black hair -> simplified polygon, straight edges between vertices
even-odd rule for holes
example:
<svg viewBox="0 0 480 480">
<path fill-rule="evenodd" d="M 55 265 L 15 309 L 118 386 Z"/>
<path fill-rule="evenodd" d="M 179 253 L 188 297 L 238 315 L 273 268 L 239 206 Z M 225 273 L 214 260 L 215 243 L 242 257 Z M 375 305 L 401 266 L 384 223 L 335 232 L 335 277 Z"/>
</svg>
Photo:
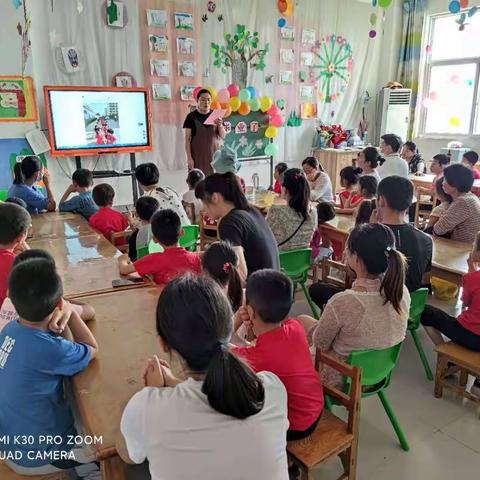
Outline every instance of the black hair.
<svg viewBox="0 0 480 480">
<path fill-rule="evenodd" d="M 14 203 L 0 203 L 0 246 L 8 245 L 16 239 L 19 235 L 26 234 L 31 225 L 31 217 L 27 210 L 20 206 Z"/>
<path fill-rule="evenodd" d="M 114 130 L 110 128 L 111 129 L 107 129 L 107 133 L 113 134 L 114 132 Z"/>
<path fill-rule="evenodd" d="M 207 273 L 223 287 L 228 287 L 228 295 L 233 311 L 237 311 L 241 307 L 243 300 L 243 291 L 241 278 L 238 269 L 239 260 L 237 255 L 231 244 L 223 241 L 211 243 L 202 256 L 202 263 L 203 271 Z"/>
<path fill-rule="evenodd" d="M 324 172 L 324 170 L 322 166 L 318 160 L 314 157 L 312 156 L 308 156 L 310 157 L 306 157 L 302 162 L 302 166 L 307 165 L 315 169 L 319 169 L 320 171 Z"/>
<path fill-rule="evenodd" d="M 450 164 L 450 155 L 442 154 L 437 154 L 433 156 L 433 160 L 434 160 L 438 163 L 444 167 Z"/>
<path fill-rule="evenodd" d="M 412 202 L 414 190 L 412 182 L 408 179 L 398 176 L 392 175 L 381 180 L 378 186 L 378 198 L 383 197 L 386 201 L 389 207 L 395 211 L 402 212 L 408 209 Z"/>
<path fill-rule="evenodd" d="M 151 196 L 141 196 L 135 204 L 135 209 L 138 216 L 141 220 L 149 222 L 154 214 L 159 208 L 159 202 L 155 197 Z"/>
<path fill-rule="evenodd" d="M 359 178 L 359 176 L 362 171 L 360 168 L 355 168 L 351 166 L 343 167 L 340 171 L 340 176 L 341 180 L 344 180 L 347 184 L 347 186 L 354 185 L 358 184 Z"/>
<path fill-rule="evenodd" d="M 150 163 L 144 163 L 137 166 L 135 170 L 135 176 L 137 180 L 140 184 L 145 186 L 156 185 L 159 181 L 159 171 L 157 167 L 154 163 L 148 162 Z"/>
<path fill-rule="evenodd" d="M 318 223 L 324 223 L 335 218 L 336 214 L 335 207 L 334 203 L 323 201 L 317 204 L 317 213 Z"/>
<path fill-rule="evenodd" d="M 381 157 L 378 151 L 375 147 L 367 147 L 363 149 L 363 153 L 365 158 L 365 162 L 369 163 L 372 169 L 376 168 L 378 165 Z"/>
<path fill-rule="evenodd" d="M 35 258 L 22 262 L 13 268 L 9 277 L 8 288 L 9 296 L 18 314 L 21 318 L 31 322 L 40 322 L 53 312 L 63 295 L 63 291 L 62 282 L 56 270 L 55 265 L 49 260 L 42 258 Z"/>
<path fill-rule="evenodd" d="M 364 175 L 359 178 L 359 187 L 360 193 L 364 198 L 369 199 L 375 197 L 377 194 L 378 185 L 378 181 L 376 177 L 372 175 Z"/>
<path fill-rule="evenodd" d="M 465 193 L 470 191 L 474 183 L 474 179 L 472 171 L 467 167 L 461 164 L 454 164 L 445 168 L 443 172 L 444 177 L 450 186 L 457 189 L 461 193 Z"/>
<path fill-rule="evenodd" d="M 14 169 L 14 175 L 13 184 L 22 184 L 33 176 L 37 173 L 42 170 L 42 165 L 40 160 L 38 156 L 32 155 L 24 157 L 22 161 L 15 164 Z"/>
<path fill-rule="evenodd" d="M 399 151 L 402 145 L 402 141 L 400 137 L 398 135 L 394 134 L 386 134 L 382 136 L 381 137 L 381 138 L 385 144 L 390 146 L 391 147 L 393 152 L 395 153 Z"/>
<path fill-rule="evenodd" d="M 115 195 L 114 189 L 111 185 L 104 183 L 96 185 L 93 189 L 92 194 L 93 199 L 97 206 L 102 207 L 108 206 L 112 205 Z"/>
<path fill-rule="evenodd" d="M 75 171 L 72 176 L 72 181 L 76 183 L 79 187 L 86 188 L 91 187 L 93 184 L 93 175 L 91 171 L 89 170 L 84 168 L 80 168 Z"/>
<path fill-rule="evenodd" d="M 448 203 L 452 203 L 454 201 L 453 200 L 452 196 L 445 192 L 444 188 L 443 187 L 443 182 L 444 178 L 440 177 L 435 183 L 435 187 L 437 191 L 441 196 L 445 198 L 445 199 Z"/>
<path fill-rule="evenodd" d="M 375 202 L 369 199 L 364 199 L 359 205 L 356 213 L 355 222 L 355 227 L 362 224 L 369 223 L 373 211 L 375 207 Z"/>
<path fill-rule="evenodd" d="M 212 97 L 212 96 L 209 90 L 207 89 L 201 88 L 203 89 L 199 90 L 196 96 L 196 100 L 198 101 L 201 95 L 206 93 Z"/>
<path fill-rule="evenodd" d="M 8 197 L 5 201 L 5 203 L 11 203 L 16 204 L 22 207 L 23 208 L 27 209 L 28 207 L 27 203 L 22 199 L 18 197 L 12 196 L 10 197 Z"/>
<path fill-rule="evenodd" d="M 418 151 L 416 143 L 412 141 L 406 141 L 404 144 L 404 146 L 408 148 L 411 152 L 416 153 L 414 154 L 418 153 Z"/>
<path fill-rule="evenodd" d="M 293 303 L 293 285 L 290 279 L 285 274 L 275 270 L 269 269 L 257 270 L 248 277 L 246 288 L 246 304 L 251 306 L 265 323 L 278 323 L 284 320 L 287 316 Z"/>
<path fill-rule="evenodd" d="M 195 169 L 190 170 L 188 173 L 186 181 L 190 189 L 193 190 L 197 184 L 201 181 L 205 179 L 205 176 L 202 170 L 193 168 Z"/>
<path fill-rule="evenodd" d="M 166 285 L 159 297 L 156 314 L 156 322 L 157 332 L 167 345 L 179 353 L 191 370 L 205 374 L 202 391 L 207 397 L 211 407 L 222 414 L 241 419 L 247 418 L 258 413 L 263 409 L 265 397 L 263 384 L 254 372 L 241 360 L 229 351 L 228 344 L 232 331 L 232 310 L 229 302 L 220 287 L 214 280 L 204 276 L 194 276 L 188 274 L 177 278 Z"/>
<path fill-rule="evenodd" d="M 303 171 L 297 168 L 292 168 L 284 171 L 282 184 L 288 193 L 289 197 L 288 204 L 295 212 L 302 216 L 305 221 L 309 216 L 310 187 Z"/>
<path fill-rule="evenodd" d="M 275 170 L 280 174 L 284 173 L 288 168 L 288 165 L 284 162 L 280 162 L 275 166 Z"/>
<path fill-rule="evenodd" d="M 13 268 L 19 264 L 28 260 L 35 259 L 43 259 L 48 261 L 55 265 L 55 261 L 53 257 L 50 253 L 45 250 L 39 249 L 30 249 L 24 251 L 17 255 L 13 263 Z"/>
<path fill-rule="evenodd" d="M 221 194 L 224 199 L 227 202 L 233 203 L 236 209 L 245 210 L 250 210 L 251 208 L 240 186 L 240 183 L 235 174 L 231 172 L 228 172 L 223 174 L 215 173 L 208 176 L 203 181 L 199 182 L 195 188 L 195 196 L 206 203 L 210 203 L 212 195 L 215 193 Z"/>
<path fill-rule="evenodd" d="M 156 212 L 151 218 L 151 227 L 153 235 L 159 243 L 165 246 L 172 246 L 177 244 L 181 235 L 181 223 L 179 215 L 174 211 L 170 209 L 164 209 Z"/>
<path fill-rule="evenodd" d="M 379 276 L 384 274 L 381 285 L 380 292 L 385 296 L 385 304 L 390 302 L 397 313 L 401 312 L 400 305 L 403 295 L 403 290 L 405 281 L 406 261 L 402 253 L 398 252 L 395 248 L 395 237 L 392 231 L 388 226 L 377 223 L 372 224 L 366 223 L 355 227 L 350 234 L 347 241 L 347 247 L 350 253 L 356 254 L 362 261 L 369 274 Z"/>
<path fill-rule="evenodd" d="M 478 161 L 479 155 L 474 151 L 469 151 L 463 154 L 463 159 L 467 160 L 473 167 Z"/>
</svg>

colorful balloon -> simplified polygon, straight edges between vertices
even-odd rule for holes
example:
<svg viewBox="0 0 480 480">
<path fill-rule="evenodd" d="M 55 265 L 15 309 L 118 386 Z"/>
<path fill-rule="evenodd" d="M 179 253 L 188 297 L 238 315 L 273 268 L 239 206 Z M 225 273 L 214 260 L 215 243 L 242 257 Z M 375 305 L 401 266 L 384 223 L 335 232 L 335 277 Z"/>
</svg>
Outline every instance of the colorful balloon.
<svg viewBox="0 0 480 480">
<path fill-rule="evenodd" d="M 458 0 L 454 0 L 450 2 L 449 7 L 449 11 L 454 14 L 458 13 L 459 12 L 461 8 L 460 3 Z"/>
<path fill-rule="evenodd" d="M 250 106 L 251 110 L 255 112 L 259 110 L 261 106 L 260 101 L 258 98 L 252 98 L 249 103 L 250 103 Z"/>
<path fill-rule="evenodd" d="M 270 120 L 270 125 L 274 126 L 275 127 L 282 127 L 284 123 L 284 120 L 282 116 L 278 115 L 273 115 Z"/>
<path fill-rule="evenodd" d="M 273 103 L 272 97 L 264 96 L 260 98 L 260 103 L 262 112 L 267 112 L 271 107 Z"/>
<path fill-rule="evenodd" d="M 286 20 L 284 18 L 280 18 L 278 21 L 278 26 L 281 28 L 285 27 L 286 23 Z"/>
<path fill-rule="evenodd" d="M 269 143 L 265 148 L 264 151 L 265 155 L 271 156 L 275 156 L 278 152 L 279 151 L 279 147 L 277 144 L 273 143 Z"/>
<path fill-rule="evenodd" d="M 393 0 L 378 0 L 378 5 L 383 8 L 385 8 L 389 7 L 392 1 Z"/>
<path fill-rule="evenodd" d="M 469 4 L 469 0 L 460 0 L 460 4 L 461 8 L 467 8 Z"/>
<path fill-rule="evenodd" d="M 271 116 L 280 115 L 281 113 L 281 111 L 277 105 L 273 104 L 267 111 L 267 113 Z"/>
<path fill-rule="evenodd" d="M 238 85 L 234 84 L 230 84 L 227 88 L 228 91 L 230 95 L 230 97 L 233 97 L 238 96 L 240 89 Z"/>
<path fill-rule="evenodd" d="M 229 104 L 230 102 L 230 107 L 231 107 L 233 112 L 235 112 L 240 108 L 241 104 L 241 102 L 239 98 L 235 96 L 231 98 Z"/>
<path fill-rule="evenodd" d="M 230 116 L 232 112 L 232 107 L 231 109 L 230 105 L 225 105 L 227 106 L 223 107 L 226 111 L 226 113 L 225 113 L 223 118 L 226 118 Z"/>
<path fill-rule="evenodd" d="M 251 96 L 250 92 L 247 88 L 240 90 L 238 97 L 243 102 L 247 102 L 250 100 Z"/>
<path fill-rule="evenodd" d="M 219 90 L 217 96 L 218 101 L 221 103 L 228 103 L 230 99 L 230 94 L 227 88 L 222 88 L 224 89 Z"/>
<path fill-rule="evenodd" d="M 247 89 L 250 93 L 251 98 L 255 98 L 257 95 L 257 93 L 255 87 L 251 86 L 248 86 Z"/>
<path fill-rule="evenodd" d="M 193 91 L 193 95 L 194 99 L 196 99 L 199 91 L 204 87 L 200 86 L 197 86 Z"/>
<path fill-rule="evenodd" d="M 216 110 L 221 108 L 221 105 L 219 101 L 217 100 L 216 100 L 211 103 L 211 110 Z"/>
<path fill-rule="evenodd" d="M 251 112 L 250 105 L 248 102 L 242 102 L 238 110 L 239 114 L 243 116 L 247 115 Z"/>
<path fill-rule="evenodd" d="M 273 126 L 269 126 L 266 130 L 265 132 L 265 136 L 270 139 L 275 138 L 278 134 L 278 130 L 277 128 Z"/>
<path fill-rule="evenodd" d="M 206 87 L 206 88 L 210 93 L 212 99 L 212 103 L 216 98 L 217 96 L 217 92 L 215 88 L 211 86 Z"/>
<path fill-rule="evenodd" d="M 377 34 L 375 30 L 373 30 L 373 29 L 369 31 L 369 37 L 373 39 L 374 38 L 375 38 Z"/>
</svg>

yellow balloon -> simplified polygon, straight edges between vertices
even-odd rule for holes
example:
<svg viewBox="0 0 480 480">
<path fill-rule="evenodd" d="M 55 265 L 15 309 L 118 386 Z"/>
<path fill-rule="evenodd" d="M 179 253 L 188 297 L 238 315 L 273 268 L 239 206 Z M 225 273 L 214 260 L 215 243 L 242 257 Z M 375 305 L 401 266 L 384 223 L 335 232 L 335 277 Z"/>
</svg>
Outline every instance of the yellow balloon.
<svg viewBox="0 0 480 480">
<path fill-rule="evenodd" d="M 265 136 L 268 138 L 275 138 L 278 134 L 278 130 L 276 127 L 270 126 L 266 129 Z"/>
<path fill-rule="evenodd" d="M 272 98 L 267 96 L 264 96 L 260 98 L 260 107 L 263 113 L 269 110 L 273 104 L 273 102 Z"/>
<path fill-rule="evenodd" d="M 210 86 L 205 88 L 210 92 L 210 93 L 212 100 L 212 102 L 215 101 L 215 100 L 217 96 L 217 91 L 214 87 Z"/>
<path fill-rule="evenodd" d="M 232 111 L 236 112 L 240 107 L 241 106 L 241 102 L 239 98 L 237 96 L 230 98 L 230 106 L 232 109 Z"/>
</svg>

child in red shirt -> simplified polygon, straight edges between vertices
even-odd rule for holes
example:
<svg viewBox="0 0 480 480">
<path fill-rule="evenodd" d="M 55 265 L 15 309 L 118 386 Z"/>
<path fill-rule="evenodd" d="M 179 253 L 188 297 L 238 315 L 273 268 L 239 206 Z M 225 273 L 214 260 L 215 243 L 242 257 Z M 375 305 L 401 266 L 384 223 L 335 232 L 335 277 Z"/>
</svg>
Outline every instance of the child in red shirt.
<svg viewBox="0 0 480 480">
<path fill-rule="evenodd" d="M 287 164 L 283 162 L 281 162 L 275 166 L 274 175 L 275 182 L 273 190 L 275 193 L 280 194 L 282 193 L 282 188 L 283 174 L 288 168 Z"/>
<path fill-rule="evenodd" d="M 129 225 L 126 217 L 121 213 L 113 209 L 112 207 L 115 194 L 114 189 L 108 184 L 100 184 L 95 186 L 92 192 L 94 202 L 100 207 L 98 211 L 89 217 L 89 223 L 93 228 L 105 236 L 110 241 L 113 233 L 121 232 L 127 229 Z"/>
<path fill-rule="evenodd" d="M 31 219 L 30 215 L 26 209 L 14 203 L 1 203 L 0 206 L 0 306 L 7 296 L 8 284 L 8 278 L 11 271 L 15 258 L 20 246 L 26 246 L 25 242 L 28 231 L 31 225 Z"/>
<path fill-rule="evenodd" d="M 278 271 L 266 269 L 252 273 L 248 279 L 246 289 L 246 306 L 239 309 L 235 317 L 235 331 L 243 323 L 247 328 L 252 328 L 257 337 L 256 346 L 234 347 L 233 352 L 244 358 L 256 372 L 269 371 L 277 375 L 285 386 L 288 397 L 288 416 L 290 427 L 287 433 L 287 440 L 297 440 L 309 436 L 314 430 L 322 413 L 324 405 L 323 388 L 318 373 L 314 367 L 304 327 L 299 320 L 287 317 L 293 302 L 293 287 L 289 278 Z"/>
<path fill-rule="evenodd" d="M 127 254 L 122 255 L 118 258 L 120 274 L 125 275 L 136 273 L 141 276 L 152 275 L 156 284 L 166 284 L 176 277 L 188 272 L 192 272 L 197 274 L 201 274 L 201 261 L 199 256 L 195 253 L 190 252 L 179 246 L 179 240 L 183 234 L 180 218 L 177 213 L 170 209 L 160 210 L 153 215 L 151 219 L 152 239 L 164 248 L 164 253 L 152 253 L 132 263 Z"/>
<path fill-rule="evenodd" d="M 340 208 L 337 208 L 337 213 L 348 214 L 353 213 L 353 210 L 363 199 L 362 195 L 356 190 L 359 182 L 360 174 L 363 171 L 359 168 L 355 168 L 348 166 L 340 170 L 340 180 L 341 186 L 345 189 L 339 194 L 340 204 Z"/>
</svg>

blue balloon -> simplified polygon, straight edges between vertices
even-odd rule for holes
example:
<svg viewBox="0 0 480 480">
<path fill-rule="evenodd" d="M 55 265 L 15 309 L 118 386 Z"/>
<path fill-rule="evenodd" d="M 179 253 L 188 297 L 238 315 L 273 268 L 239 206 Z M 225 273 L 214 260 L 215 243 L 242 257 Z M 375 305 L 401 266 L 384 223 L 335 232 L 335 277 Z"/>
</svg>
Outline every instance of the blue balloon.
<svg viewBox="0 0 480 480">
<path fill-rule="evenodd" d="M 286 20 L 284 18 L 280 18 L 278 21 L 278 25 L 281 29 L 282 28 L 286 25 Z"/>
<path fill-rule="evenodd" d="M 449 11 L 454 14 L 458 13 L 459 12 L 461 8 L 460 3 L 458 0 L 454 0 L 450 2 L 449 7 Z"/>
<path fill-rule="evenodd" d="M 247 89 L 250 93 L 252 99 L 256 97 L 257 95 L 256 89 L 252 86 L 248 86 Z"/>
</svg>

